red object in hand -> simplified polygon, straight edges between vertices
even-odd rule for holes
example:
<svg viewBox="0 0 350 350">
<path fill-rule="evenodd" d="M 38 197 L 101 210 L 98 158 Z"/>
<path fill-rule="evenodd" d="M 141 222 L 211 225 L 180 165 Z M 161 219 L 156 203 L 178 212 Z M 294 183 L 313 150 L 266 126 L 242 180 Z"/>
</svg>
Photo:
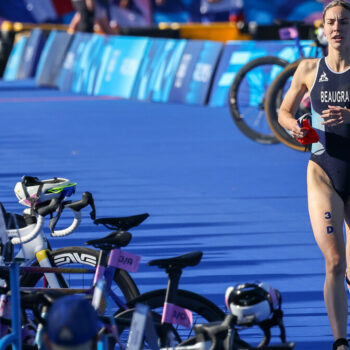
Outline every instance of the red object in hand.
<svg viewBox="0 0 350 350">
<path fill-rule="evenodd" d="M 301 143 L 302 145 L 306 145 L 318 142 L 319 140 L 319 136 L 315 130 L 316 129 L 313 129 L 310 123 L 308 118 L 306 118 L 301 121 L 302 123 L 301 127 L 305 130 L 307 130 L 307 134 L 302 138 L 297 138 L 297 141 Z"/>
</svg>

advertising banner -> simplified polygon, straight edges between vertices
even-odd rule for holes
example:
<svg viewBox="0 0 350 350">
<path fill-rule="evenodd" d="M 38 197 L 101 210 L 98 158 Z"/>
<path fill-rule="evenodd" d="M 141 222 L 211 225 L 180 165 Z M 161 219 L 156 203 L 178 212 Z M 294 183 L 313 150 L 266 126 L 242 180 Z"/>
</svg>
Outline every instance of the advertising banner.
<svg viewBox="0 0 350 350">
<path fill-rule="evenodd" d="M 238 71 L 248 62 L 256 58 L 266 56 L 278 56 L 290 62 L 292 62 L 299 58 L 299 51 L 294 41 L 289 40 L 283 41 L 280 40 L 276 41 L 233 41 L 226 44 L 216 72 L 211 91 L 209 101 L 209 105 L 214 106 L 223 106 L 228 104 L 228 96 L 230 87 Z M 301 41 L 301 44 L 306 47 L 305 51 L 306 55 L 310 55 L 311 45 L 310 47 L 311 41 Z"/>
<path fill-rule="evenodd" d="M 72 82 L 72 92 L 92 94 L 94 86 L 101 60 L 101 55 L 104 46 L 107 40 L 105 36 L 94 34 L 89 37 L 89 40 L 86 41 L 81 53 L 79 61 L 74 66 L 74 78 Z"/>
<path fill-rule="evenodd" d="M 28 36 L 22 36 L 15 44 L 12 49 L 5 68 L 3 76 L 3 79 L 9 81 L 17 79 L 18 73 L 18 72 L 24 51 L 26 43 L 28 40 Z"/>
<path fill-rule="evenodd" d="M 58 77 L 60 73 L 65 57 L 71 43 L 73 36 L 63 31 L 54 31 L 56 30 L 50 32 L 48 39 L 47 39 L 39 60 L 36 73 L 36 84 L 40 86 L 58 87 L 57 82 Z"/>
<path fill-rule="evenodd" d="M 144 57 L 142 63 L 135 81 L 135 85 L 131 95 L 131 97 L 141 100 L 144 100 L 160 102 L 168 102 L 170 94 L 180 62 L 183 53 L 187 42 L 185 39 L 175 40 L 177 39 L 153 39 L 144 54 Z"/>
<path fill-rule="evenodd" d="M 210 86 L 213 76 L 223 45 L 224 44 L 217 42 L 191 40 L 187 42 L 176 73 L 174 82 L 169 97 L 169 102 L 175 102 L 191 104 L 204 104 L 206 103 Z"/>
<path fill-rule="evenodd" d="M 149 43 L 149 38 L 125 37 L 110 36 L 107 42 L 103 47 L 101 54 L 100 68 L 97 74 L 94 89 L 94 95 L 104 95 L 121 97 L 126 98 L 130 98 L 134 83 L 146 49 Z"/>
<path fill-rule="evenodd" d="M 26 43 L 21 61 L 19 67 L 17 79 L 23 79 L 36 76 L 35 74 L 39 60 L 41 54 L 46 40 L 46 37 L 42 29 L 33 29 Z"/>
<path fill-rule="evenodd" d="M 60 90 L 67 91 L 72 91 L 75 79 L 79 79 L 79 75 L 81 72 L 81 57 L 83 56 L 85 47 L 91 38 L 91 34 L 87 33 L 76 33 L 66 55 L 59 75 L 57 80 L 57 84 Z"/>
</svg>

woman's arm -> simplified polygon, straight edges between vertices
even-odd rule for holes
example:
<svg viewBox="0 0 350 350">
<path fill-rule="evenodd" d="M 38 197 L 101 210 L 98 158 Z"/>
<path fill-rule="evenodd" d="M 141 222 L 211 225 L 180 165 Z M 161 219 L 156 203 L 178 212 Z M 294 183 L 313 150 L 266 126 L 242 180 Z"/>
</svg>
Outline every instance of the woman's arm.
<svg viewBox="0 0 350 350">
<path fill-rule="evenodd" d="M 301 61 L 293 77 L 291 85 L 284 98 L 280 107 L 278 118 L 280 125 L 286 129 L 292 131 L 292 136 L 296 138 L 304 137 L 306 135 L 307 131 L 299 127 L 295 115 L 300 105 L 302 99 L 307 91 L 309 86 L 311 86 L 311 82 L 310 77 L 314 76 L 315 68 L 315 61 L 306 59 L 306 60 Z"/>
</svg>

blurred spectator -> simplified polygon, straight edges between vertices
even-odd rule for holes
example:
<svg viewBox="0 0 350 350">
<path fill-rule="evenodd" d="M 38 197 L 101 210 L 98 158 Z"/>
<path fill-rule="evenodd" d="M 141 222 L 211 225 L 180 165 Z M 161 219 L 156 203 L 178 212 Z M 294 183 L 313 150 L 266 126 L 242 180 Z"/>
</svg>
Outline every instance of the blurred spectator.
<svg viewBox="0 0 350 350">
<path fill-rule="evenodd" d="M 244 22 L 243 7 L 243 0 L 201 0 L 200 6 L 201 22 L 225 22 L 229 21 L 234 22 Z"/>
<path fill-rule="evenodd" d="M 94 8 L 91 0 L 72 0 L 72 4 L 76 12 L 71 21 L 69 28 L 70 32 L 74 33 L 76 31 L 92 33 L 94 30 Z"/>
<path fill-rule="evenodd" d="M 111 8 L 111 18 L 114 23 L 118 24 L 119 27 L 143 27 L 152 25 L 152 21 L 151 8 L 150 0 L 115 0 L 114 4 Z"/>
<path fill-rule="evenodd" d="M 163 22 L 171 23 L 174 22 L 184 23 L 190 21 L 192 16 L 191 14 L 191 10 L 194 6 L 199 8 L 198 4 L 200 0 L 149 0 L 152 9 L 153 19 L 154 23 L 157 24 Z"/>
<path fill-rule="evenodd" d="M 69 31 L 74 34 L 76 31 L 87 32 L 91 33 L 97 31 L 107 34 L 118 34 L 119 32 L 117 26 L 113 26 L 110 22 L 111 18 L 111 6 L 113 6 L 113 0 L 72 0 L 72 3 L 77 12 L 73 17 L 69 26 Z"/>
<path fill-rule="evenodd" d="M 87 300 L 80 296 L 76 295 L 69 295 L 61 298 L 54 302 L 48 313 L 46 329 L 44 335 L 44 343 L 48 350 L 93 350 L 97 349 L 97 336 L 99 328 L 99 324 L 97 312 L 95 310 Z"/>
</svg>

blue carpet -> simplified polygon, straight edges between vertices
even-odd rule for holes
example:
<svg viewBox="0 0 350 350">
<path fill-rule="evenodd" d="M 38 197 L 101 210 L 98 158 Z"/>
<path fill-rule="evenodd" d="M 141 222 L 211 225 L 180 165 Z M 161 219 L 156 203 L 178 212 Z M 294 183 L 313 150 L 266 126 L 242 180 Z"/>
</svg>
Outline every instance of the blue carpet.
<svg viewBox="0 0 350 350">
<path fill-rule="evenodd" d="M 98 216 L 123 216 L 146 212 L 152 216 L 134 231 L 133 239 L 128 250 L 142 256 L 142 267 L 133 276 L 142 292 L 165 286 L 166 280 L 162 272 L 145 264 L 150 259 L 176 255 L 199 249 L 205 252 L 201 264 L 184 271 L 181 287 L 204 295 L 224 308 L 224 294 L 227 287 L 240 282 L 265 281 L 281 291 L 288 340 L 295 341 L 297 350 L 329 349 L 332 339 L 322 295 L 324 269 L 322 256 L 314 241 L 308 217 L 306 198 L 306 169 L 308 154 L 292 150 L 283 145 L 260 145 L 246 138 L 234 125 L 227 108 L 147 103 L 123 100 L 81 97 L 45 89 L 37 90 L 25 84 L 19 85 L 0 84 L 1 121 L 0 136 L 0 159 L 2 166 L 0 173 L 0 199 L 8 211 L 19 212 L 23 209 L 19 205 L 13 192 L 14 185 L 24 174 L 47 178 L 54 176 L 66 177 L 78 183 L 76 200 L 84 190 L 94 193 Z M 54 247 L 82 245 L 85 240 L 103 235 L 104 230 L 93 225 L 85 210 L 83 223 L 77 232 L 66 238 L 50 239 Z M 243 337 L 255 343 L 261 334 L 258 329 L 249 329 Z M 275 329 L 273 342 L 279 341 Z"/>
</svg>

